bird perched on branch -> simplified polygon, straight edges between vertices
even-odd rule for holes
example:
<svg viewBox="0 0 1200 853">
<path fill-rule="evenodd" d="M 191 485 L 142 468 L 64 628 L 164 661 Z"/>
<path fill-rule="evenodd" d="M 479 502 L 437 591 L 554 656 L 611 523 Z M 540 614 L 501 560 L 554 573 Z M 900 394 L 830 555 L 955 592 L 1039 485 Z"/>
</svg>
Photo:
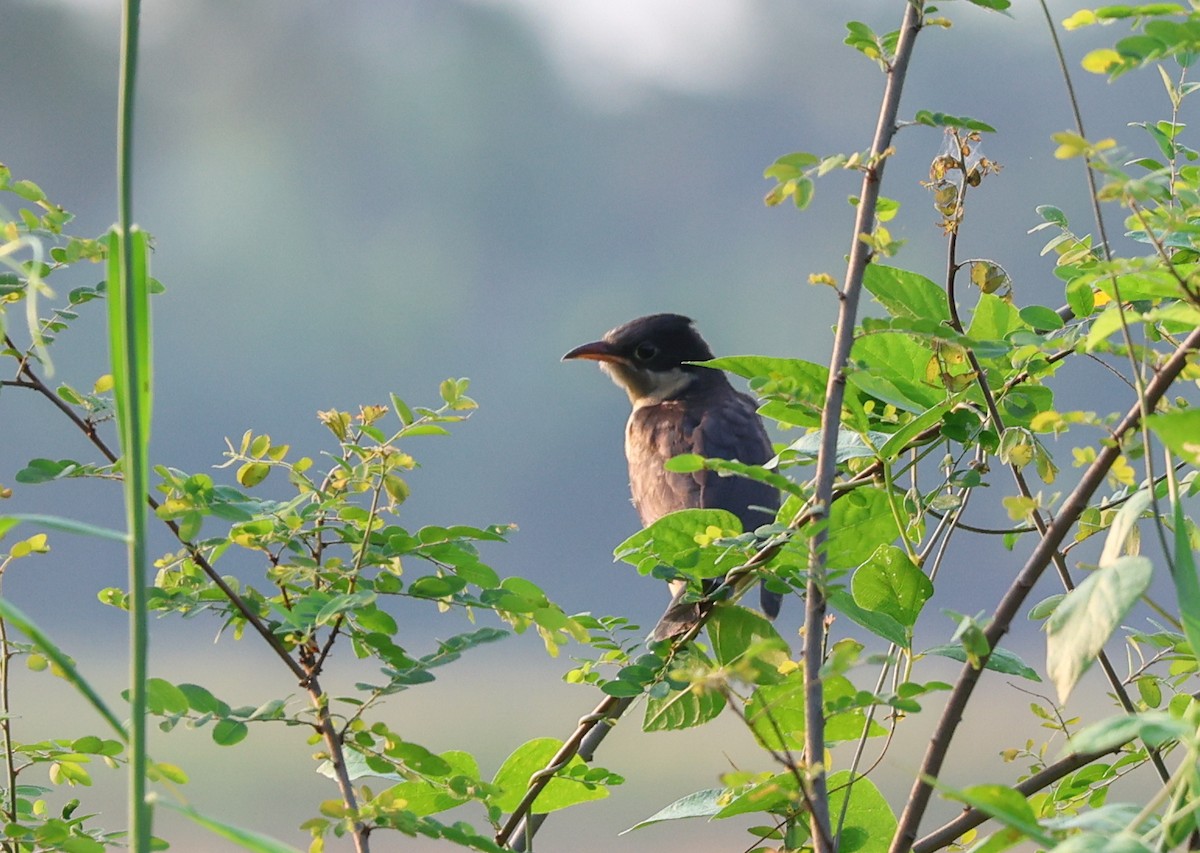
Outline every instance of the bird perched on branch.
<svg viewBox="0 0 1200 853">
<path fill-rule="evenodd" d="M 656 314 L 635 319 L 608 332 L 603 339 L 574 348 L 563 359 L 593 359 L 626 391 L 633 408 L 626 427 L 625 446 L 633 502 L 645 527 L 672 511 L 693 508 L 722 508 L 737 516 L 748 531 L 773 521 L 779 498 L 777 490 L 767 484 L 737 476 L 720 476 L 714 472 L 675 473 L 664 470 L 665 462 L 682 453 L 763 465 L 772 455 L 772 448 L 752 397 L 734 390 L 723 371 L 690 363 L 714 358 L 712 352 L 689 318 L 675 314 Z M 700 616 L 700 604 L 686 598 L 686 581 L 671 581 L 673 599 L 653 632 L 656 641 L 685 634 Z M 762 587 L 761 607 L 769 618 L 777 616 L 783 596 Z"/>
</svg>

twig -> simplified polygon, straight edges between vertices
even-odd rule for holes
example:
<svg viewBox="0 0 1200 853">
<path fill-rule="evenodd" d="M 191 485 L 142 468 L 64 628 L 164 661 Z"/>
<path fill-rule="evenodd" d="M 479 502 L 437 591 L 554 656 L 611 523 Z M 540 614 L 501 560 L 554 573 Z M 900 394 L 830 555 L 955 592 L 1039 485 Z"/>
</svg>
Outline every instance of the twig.
<svg viewBox="0 0 1200 853">
<path fill-rule="evenodd" d="M 621 697 L 607 696 L 591 713 L 580 718 L 576 730 L 560 748 L 547 766 L 532 776 L 526 794 L 495 837 L 496 844 L 503 846 L 512 841 L 511 850 L 522 851 L 527 849 L 526 844 L 540 825 L 543 815 L 532 815 L 531 810 L 533 803 L 549 781 L 577 755 L 589 762 L 597 747 L 636 697 Z"/>
<path fill-rule="evenodd" d="M 960 267 L 955 258 L 959 223 L 961 224 L 964 208 L 964 201 L 968 188 L 966 164 L 961 160 L 961 152 L 959 163 L 963 177 L 959 192 L 956 212 L 957 222 L 949 236 L 947 255 L 947 294 L 952 326 L 961 335 L 964 331 L 958 312 L 955 291 L 956 274 Z M 982 395 L 988 416 L 997 435 L 1004 435 L 1005 425 L 986 373 L 973 348 L 965 347 L 965 353 Z M 1105 650 L 1101 649 L 1098 654 L 1098 661 L 1107 681 L 1125 711 L 1132 714 L 1137 712 Z M 1068 593 L 1076 587 L 1062 552 L 1056 548 L 1052 553 L 1051 558 L 1062 585 Z M 1032 502 L 1033 494 L 1019 465 L 1012 461 L 1008 466 L 1022 498 Z M 1157 749 L 1148 753 L 1156 771 L 1164 784 L 1171 776 Z M 1040 537 L 1046 535 L 1047 525 L 1040 511 L 1035 508 L 1029 515 Z M 1148 409 L 1142 408 L 1143 435 L 1145 431 L 1144 417 Z M 1147 459 L 1148 478 L 1153 482 L 1152 472 Z"/>
<path fill-rule="evenodd" d="M 815 474 L 815 517 L 820 522 L 828 519 L 836 470 L 837 447 L 846 380 L 845 369 L 854 339 L 858 305 L 865 270 L 873 252 L 865 238 L 872 230 L 886 160 L 896 128 L 899 105 L 908 66 L 916 38 L 923 24 L 923 0 L 908 0 L 895 52 L 887 71 L 887 79 L 868 164 L 864 169 L 845 280 L 839 294 L 840 306 L 821 420 L 821 439 Z M 812 788 L 811 832 L 817 853 L 832 853 L 826 774 L 819 765 L 825 757 L 823 682 L 820 673 L 824 643 L 826 604 L 825 593 L 827 525 L 819 523 L 812 545 L 806 599 L 804 646 L 805 704 L 805 748 Z"/>
<path fill-rule="evenodd" d="M 310 675 L 292 657 L 277 636 L 229 585 L 195 546 L 182 537 L 179 526 L 174 520 L 164 519 L 164 523 L 187 550 L 189 556 L 246 620 L 296 676 L 301 686 L 305 686 Z M 108 462 L 115 463 L 118 459 L 117 455 L 98 434 L 93 423 L 82 418 L 53 392 L 26 362 L 22 365 L 21 373 L 26 379 L 18 384 L 40 394 L 62 412 L 86 437 Z M 147 503 L 154 511 L 161 505 L 153 496 L 147 495 Z M 15 349 L 15 344 L 6 335 L 4 344 Z"/>
<path fill-rule="evenodd" d="M 334 772 L 335 780 L 345 806 L 349 812 L 356 813 L 358 808 L 356 794 L 346 766 L 344 745 L 331 716 L 328 706 L 328 697 L 323 693 L 315 673 L 307 679 L 306 688 L 311 702 L 316 712 L 318 721 L 317 728 L 325 743 Z M 353 830 L 353 842 L 356 853 L 369 853 L 369 828 L 355 816 Z"/>
<path fill-rule="evenodd" d="M 9 642 L 6 620 L 0 618 L 0 715 L 0 735 L 3 739 L 4 765 L 6 784 L 6 800 L 4 811 L 6 820 L 13 823 L 17 822 L 17 773 L 14 761 L 14 745 L 12 739 L 10 695 L 11 662 L 14 654 Z M 8 853 L 16 853 L 16 841 L 4 840 L 2 849 Z M 9 559 L 0 564 L 0 580 L 9 561 Z"/>
<path fill-rule="evenodd" d="M 352 812 L 357 810 L 357 800 L 346 766 L 343 743 L 330 714 L 327 700 L 318 682 L 319 671 L 315 668 L 306 668 L 289 653 L 275 634 L 223 578 L 196 546 L 182 537 L 179 526 L 174 520 L 164 519 L 166 525 L 188 552 L 189 556 L 289 669 L 308 694 L 317 718 L 316 728 L 325 742 L 343 803 Z M 116 462 L 118 457 L 97 433 L 94 424 L 83 419 L 53 392 L 30 367 L 27 361 L 22 364 L 20 374 L 25 377 L 19 384 L 37 392 L 67 416 L 109 462 Z M 354 840 L 356 853 L 369 853 L 368 828 L 356 822 Z M 147 494 L 147 503 L 153 509 L 158 510 L 159 502 Z M 16 349 L 14 344 L 6 335 L 5 344 Z"/>
<path fill-rule="evenodd" d="M 1147 385 L 1145 399 L 1137 401 L 1114 430 L 1113 440 L 1106 442 L 1065 501 L 1019 573 L 999 603 L 985 632 L 989 649 L 995 649 L 1038 579 L 1121 453 L 1120 440 L 1139 426 L 1143 409 L 1152 411 L 1200 345 L 1200 329 L 1193 330 Z M 928 806 L 932 791 L 932 783 L 937 777 L 967 704 L 982 673 L 984 660 L 977 669 L 969 664 L 964 665 L 931 738 L 920 769 L 900 819 L 889 853 L 908 853 L 912 848 L 920 822 Z"/>
<path fill-rule="evenodd" d="M 1027 797 L 1047 787 L 1060 779 L 1106 755 L 1116 752 L 1123 748 L 1123 744 L 1103 751 L 1071 754 L 1015 785 L 1015 789 Z M 992 815 L 975 808 L 967 808 L 957 817 L 912 844 L 912 853 L 930 853 L 948 846 L 965 833 L 989 820 Z"/>
</svg>

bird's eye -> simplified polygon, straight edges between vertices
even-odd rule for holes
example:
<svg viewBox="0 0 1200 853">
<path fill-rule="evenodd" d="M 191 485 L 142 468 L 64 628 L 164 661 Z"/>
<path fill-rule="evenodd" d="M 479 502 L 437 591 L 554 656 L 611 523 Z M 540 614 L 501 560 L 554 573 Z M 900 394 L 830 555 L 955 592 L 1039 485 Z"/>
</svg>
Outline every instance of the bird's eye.
<svg viewBox="0 0 1200 853">
<path fill-rule="evenodd" d="M 658 351 L 657 347 L 650 343 L 644 342 L 637 345 L 633 353 L 635 358 L 640 361 L 647 361 L 653 358 L 657 355 Z"/>
</svg>

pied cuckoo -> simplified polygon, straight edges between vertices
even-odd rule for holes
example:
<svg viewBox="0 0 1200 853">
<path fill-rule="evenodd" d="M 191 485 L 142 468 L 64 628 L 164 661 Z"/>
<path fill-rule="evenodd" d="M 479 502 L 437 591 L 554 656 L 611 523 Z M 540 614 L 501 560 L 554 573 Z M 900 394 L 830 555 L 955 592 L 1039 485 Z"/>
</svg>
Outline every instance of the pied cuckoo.
<svg viewBox="0 0 1200 853">
<path fill-rule="evenodd" d="M 602 339 L 572 349 L 562 359 L 594 359 L 628 395 L 633 409 L 626 426 L 625 445 L 633 503 L 645 527 L 670 512 L 691 508 L 719 508 L 735 514 L 748 532 L 773 521 L 779 498 L 776 488 L 740 476 L 721 476 L 707 469 L 688 474 L 664 471 L 664 463 L 678 454 L 694 454 L 761 465 L 772 457 L 772 448 L 752 397 L 734 390 L 723 371 L 691 363 L 713 359 L 712 351 L 687 317 L 666 313 L 637 318 L 608 332 Z M 686 597 L 686 581 L 672 581 L 672 600 L 654 632 L 656 641 L 685 634 L 701 613 L 697 602 Z M 768 618 L 777 616 L 783 597 L 763 586 L 760 605 Z"/>
</svg>

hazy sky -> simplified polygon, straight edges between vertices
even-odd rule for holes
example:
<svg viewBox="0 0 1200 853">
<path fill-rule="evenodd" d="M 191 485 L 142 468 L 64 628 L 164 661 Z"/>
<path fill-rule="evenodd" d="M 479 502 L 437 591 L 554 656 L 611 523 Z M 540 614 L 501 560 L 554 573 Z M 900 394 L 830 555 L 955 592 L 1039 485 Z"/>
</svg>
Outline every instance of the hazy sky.
<svg viewBox="0 0 1200 853">
<path fill-rule="evenodd" d="M 386 400 L 392 390 L 414 404 L 434 403 L 441 378 L 468 375 L 482 410 L 449 441 L 422 441 L 407 449 L 422 462 L 401 524 L 515 522 L 513 543 L 484 553 L 501 574 L 530 576 L 570 611 L 625 613 L 648 625 L 667 594 L 611 559 L 611 548 L 636 530 L 621 452 L 625 397 L 589 365 L 558 363 L 563 352 L 634 316 L 664 309 L 692 315 L 719 354 L 756 352 L 826 361 L 836 302 L 806 281 L 812 271 L 840 275 L 858 175 L 838 172 L 822 180 L 811 212 L 764 208 L 762 168 L 788 151 L 851 152 L 868 147 L 883 79 L 871 63 L 842 45 L 845 19 L 859 18 L 882 32 L 898 24 L 904 2 L 786 3 L 775 0 L 358 0 L 146 3 L 136 146 L 135 218 L 157 238 L 152 268 L 168 290 L 155 300 L 156 369 L 155 462 L 210 472 L 229 437 L 253 427 L 316 457 L 325 439 L 314 412 Z M 1079 165 L 1054 161 L 1050 134 L 1072 124 L 1039 10 L 1026 2 L 1010 18 L 947 1 L 954 28 L 922 33 L 901 114 L 927 109 L 981 118 L 998 128 L 984 148 L 1005 169 L 975 193 L 959 252 L 999 260 L 1014 277 L 1019 302 L 1058 305 L 1063 292 L 1030 229 L 1036 204 L 1055 203 L 1081 224 L 1088 217 Z M 0 160 L 78 215 L 78 230 L 97 235 L 112 222 L 117 26 L 110 0 L 8 0 L 0 65 Z M 566 668 L 524 637 L 468 657 L 395 705 L 394 725 L 437 750 L 463 745 L 495 764 L 526 736 L 564 736 L 596 697 L 558 682 Z M 547 849 L 630 851 L 716 843 L 706 826 L 613 835 L 676 797 L 714 784 L 731 762 L 759 761 L 747 740 L 712 748 L 708 733 L 649 738 L 629 724 L 599 762 L 631 778 L 608 802 L 551 820 Z M 64 645 L 117 697 L 125 626 L 117 614 L 94 604 L 97 589 L 122 582 L 121 550 L 55 536 L 54 553 L 5 577 L 4 592 L 63 636 Z M 302 793 L 265 809 L 225 777 L 282 790 L 309 773 L 305 747 L 291 731 L 251 735 L 261 746 L 218 754 L 231 764 L 191 786 L 197 803 L 287 837 L 326 791 L 315 777 Z M 222 684 L 232 702 L 255 704 L 295 688 L 247 643 L 210 645 L 217 626 L 204 619 L 155 623 L 155 670 L 172 678 Z M 922 181 L 943 140 L 936 130 L 914 128 L 900 134 L 884 192 L 903 203 L 892 233 L 909 241 L 896 263 L 939 277 L 945 246 Z M 7 390 L 0 400 L 0 484 L 33 457 L 89 458 L 89 449 L 44 406 Z M 1146 148 L 1131 123 L 1167 117 L 1159 82 L 1149 75 L 1109 83 L 1077 73 L 1089 132 Z M 60 512 L 104 524 L 119 524 L 119 499 L 107 483 L 20 487 L 12 510 Z M 105 370 L 102 310 L 93 305 L 58 346 L 60 379 L 85 386 Z M 979 610 L 979 589 L 1003 583 L 1012 567 L 959 560 L 930 609 Z M 464 627 L 420 609 L 404 612 L 417 649 Z M 1116 28 L 1064 35 L 1072 64 Z M 909 771 L 923 735 L 912 732 L 891 762 L 897 780 Z M 201 736 L 170 743 L 201 766 L 210 752 Z M 779 627 L 794 638 L 803 603 L 788 600 Z M 469 703 L 482 684 L 510 724 Z M 102 274 L 82 268 L 54 283 L 63 293 Z M 934 618 L 924 630 L 929 644 L 945 641 L 953 624 Z M 999 686 L 998 704 L 1023 709 L 1029 699 Z M 224 570 L 252 578 L 253 563 L 230 560 Z M 1032 630 L 1012 641 L 1034 650 L 1041 640 Z M 745 836 L 724 826 L 729 849 Z M 1060 19 L 1076 5 L 1052 3 Z M 70 708 L 69 695 L 45 707 Z"/>
</svg>

